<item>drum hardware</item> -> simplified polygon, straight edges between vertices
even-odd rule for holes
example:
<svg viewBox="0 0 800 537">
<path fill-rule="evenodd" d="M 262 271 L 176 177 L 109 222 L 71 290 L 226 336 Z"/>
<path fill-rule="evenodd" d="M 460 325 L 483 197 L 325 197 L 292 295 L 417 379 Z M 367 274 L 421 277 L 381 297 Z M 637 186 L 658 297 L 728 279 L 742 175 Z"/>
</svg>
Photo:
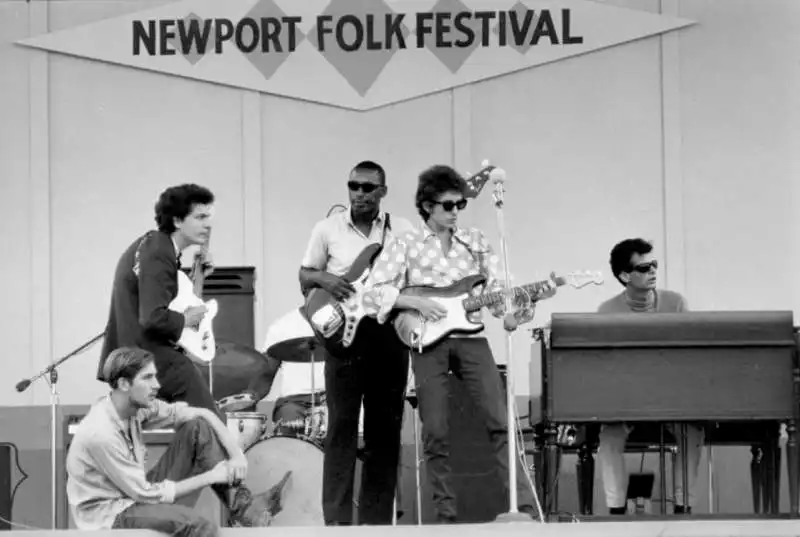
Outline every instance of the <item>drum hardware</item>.
<svg viewBox="0 0 800 537">
<path fill-rule="evenodd" d="M 321 361 L 313 355 L 318 345 L 316 337 L 310 325 L 298 308 L 285 315 L 272 324 L 268 332 L 265 352 L 274 358 L 282 362 L 303 363 L 314 362 L 314 360 Z"/>
<path fill-rule="evenodd" d="M 418 399 L 416 391 L 415 379 L 412 366 L 413 361 L 413 357 L 410 355 L 407 388 L 405 398 L 412 408 L 414 439 L 414 456 L 415 480 L 416 522 L 418 526 L 422 526 L 422 504 L 421 481 L 421 468 L 420 441 Z"/>
<path fill-rule="evenodd" d="M 310 325 L 302 313 L 301 308 L 292 310 L 273 323 L 268 330 L 266 341 L 266 354 L 282 362 L 297 363 L 310 363 L 311 406 L 304 420 L 293 420 L 276 424 L 276 430 L 279 425 L 299 431 L 303 430 L 302 436 L 314 442 L 322 442 L 327 434 L 327 406 L 319 404 L 325 400 L 317 392 L 315 373 L 316 368 L 319 362 L 324 362 L 325 357 L 324 353 L 317 353 L 319 346 L 315 335 Z"/>
<path fill-rule="evenodd" d="M 261 413 L 253 412 L 226 412 L 228 429 L 236 436 L 239 447 L 244 451 L 259 440 L 265 433 L 267 422 L 267 416 Z"/>
<path fill-rule="evenodd" d="M 257 402 L 252 393 L 247 392 L 238 394 L 225 397 L 216 402 L 221 412 L 228 413 L 246 411 L 255 407 L 258 401 Z"/>
</svg>

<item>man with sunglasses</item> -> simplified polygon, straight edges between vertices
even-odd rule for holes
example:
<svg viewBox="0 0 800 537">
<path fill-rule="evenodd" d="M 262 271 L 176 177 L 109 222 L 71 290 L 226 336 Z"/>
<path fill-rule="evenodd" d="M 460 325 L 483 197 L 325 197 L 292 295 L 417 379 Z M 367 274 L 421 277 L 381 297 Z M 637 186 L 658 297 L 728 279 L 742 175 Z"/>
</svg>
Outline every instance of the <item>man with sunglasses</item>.
<svg viewBox="0 0 800 537">
<path fill-rule="evenodd" d="M 654 258 L 652 244 L 640 238 L 625 239 L 615 245 L 610 254 L 610 263 L 613 274 L 624 288 L 620 294 L 602 303 L 598 309 L 598 313 L 621 313 L 684 312 L 689 310 L 686 301 L 679 293 L 657 288 L 657 275 L 658 261 Z M 624 458 L 625 444 L 633 426 L 629 424 L 604 424 L 600 431 L 598 456 L 609 514 L 625 514 L 627 509 L 627 477 Z M 699 467 L 701 448 L 704 441 L 704 430 L 690 424 L 687 428 L 689 499 L 691 504 L 695 498 L 695 488 Z M 676 474 L 674 513 L 691 514 L 691 506 L 683 506 L 683 474 L 679 470 Z M 683 453 L 678 451 L 677 467 L 682 468 Z M 681 429 L 670 427 L 671 433 L 679 435 Z"/>
<path fill-rule="evenodd" d="M 492 291 L 502 287 L 497 278 L 499 261 L 481 230 L 460 228 L 457 224 L 458 215 L 467 205 L 465 180 L 449 166 L 433 166 L 420 174 L 415 204 L 424 223 L 418 228 L 403 235 L 380 255 L 368 279 L 364 302 L 365 310 L 383 325 L 395 308 L 416 310 L 428 321 L 437 321 L 447 314 L 441 306 L 429 298 L 401 295 L 402 288 L 418 285 L 446 287 L 470 275 L 483 274 L 488 279 L 483 289 L 477 288 L 475 292 Z M 496 461 L 498 478 L 508 487 L 507 422 L 502 383 L 488 342 L 483 334 L 453 335 L 421 352 L 412 348 L 412 364 L 421 420 L 427 473 L 432 487 L 437 521 L 444 524 L 457 522 L 457 505 L 449 463 L 449 371 L 466 384 L 484 418 Z M 512 314 L 506 315 L 504 304 L 491 309 L 493 316 L 505 318 L 505 328 L 512 331 L 519 324 L 533 320 L 535 307 L 529 297 L 520 297 Z M 519 511 L 534 517 L 533 492 L 522 465 L 517 466 L 517 488 Z M 547 294 L 552 295 L 554 287 L 548 287 Z"/>
<path fill-rule="evenodd" d="M 398 473 L 402 420 L 408 374 L 408 354 L 390 326 L 379 326 L 372 319 L 366 318 L 360 324 L 357 338 L 346 356 L 334 356 L 320 348 L 324 354 L 326 399 L 328 410 L 328 428 L 324 450 L 322 503 L 325 525 L 348 525 L 352 524 L 355 465 L 357 455 L 359 420 L 362 404 L 364 411 L 364 447 L 358 518 L 359 524 L 386 525 L 391 524 Z M 313 229 L 301 266 L 299 276 L 304 294 L 315 286 L 323 288 L 340 300 L 350 296 L 355 290 L 343 277 L 364 248 L 374 243 L 389 245 L 393 240 L 393 235 L 412 228 L 409 221 L 382 211 L 380 205 L 387 192 L 385 170 L 376 162 L 364 161 L 352 168 L 348 183 L 350 207 L 345 211 L 336 213 L 317 223 Z"/>
</svg>

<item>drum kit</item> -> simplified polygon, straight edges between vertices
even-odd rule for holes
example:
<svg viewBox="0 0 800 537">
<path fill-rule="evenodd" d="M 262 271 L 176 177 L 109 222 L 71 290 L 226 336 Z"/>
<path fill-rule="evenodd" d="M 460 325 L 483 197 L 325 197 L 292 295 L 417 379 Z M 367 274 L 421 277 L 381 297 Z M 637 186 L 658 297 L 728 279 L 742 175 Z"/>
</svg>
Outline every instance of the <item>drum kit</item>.
<svg viewBox="0 0 800 537">
<path fill-rule="evenodd" d="M 327 432 L 327 408 L 324 397 L 319 397 L 314 381 L 315 368 L 320 366 L 316 351 L 317 341 L 311 328 L 299 310 L 294 310 L 276 321 L 268 330 L 264 355 L 281 363 L 309 363 L 310 368 L 312 395 L 311 407 L 302 419 L 282 421 L 270 425 L 268 415 L 256 411 L 256 404 L 268 394 L 249 391 L 232 394 L 218 400 L 219 409 L 226 414 L 228 429 L 234 434 L 248 461 L 248 474 L 244 484 L 255 494 L 267 491 L 291 470 L 291 476 L 282 493 L 282 509 L 272 520 L 272 526 L 323 526 L 324 522 L 321 503 L 321 490 L 323 466 L 323 445 Z"/>
<path fill-rule="evenodd" d="M 255 494 L 267 491 L 275 485 L 291 470 L 291 475 L 282 492 L 282 509 L 272 520 L 271 526 L 324 526 L 321 497 L 324 453 L 323 446 L 328 430 L 328 411 L 323 386 L 315 386 L 315 368 L 324 367 L 324 353 L 316 352 L 319 344 L 308 322 L 299 309 L 294 309 L 274 322 L 268 329 L 263 354 L 247 347 L 231 343 L 218 343 L 216 361 L 221 361 L 214 369 L 215 388 L 226 395 L 217 401 L 218 407 L 226 416 L 228 429 L 234 434 L 248 461 L 248 474 L 244 484 Z M 267 415 L 257 410 L 257 404 L 267 396 L 281 363 L 310 364 L 311 406 L 302 418 L 271 423 Z M 358 432 L 363 436 L 363 408 Z M 414 405 L 413 391 L 406 398 Z M 419 469 L 417 464 L 417 482 L 419 483 Z M 418 426 L 415 413 L 415 434 Z M 419 496 L 416 503 L 422 504 Z"/>
</svg>

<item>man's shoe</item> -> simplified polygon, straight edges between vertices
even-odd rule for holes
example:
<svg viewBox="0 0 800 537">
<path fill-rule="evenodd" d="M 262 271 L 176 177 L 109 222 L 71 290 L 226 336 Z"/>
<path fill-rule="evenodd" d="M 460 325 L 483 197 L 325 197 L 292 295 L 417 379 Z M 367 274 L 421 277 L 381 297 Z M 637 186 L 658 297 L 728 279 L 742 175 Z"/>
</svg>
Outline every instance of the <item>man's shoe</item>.
<svg viewBox="0 0 800 537">
<path fill-rule="evenodd" d="M 265 527 L 271 525 L 272 520 L 282 509 L 282 493 L 291 474 L 289 470 L 280 481 L 266 492 L 255 495 L 246 487 L 239 487 L 234 497 L 231 508 L 231 525 L 235 527 Z"/>
<path fill-rule="evenodd" d="M 679 505 L 675 504 L 673 513 L 676 514 L 685 514 L 690 515 L 692 511 L 691 510 L 691 506 L 687 506 Z"/>
<path fill-rule="evenodd" d="M 521 505 L 517 508 L 519 512 L 527 515 L 534 520 L 538 520 L 538 516 L 537 511 L 534 506 L 530 505 Z"/>
<path fill-rule="evenodd" d="M 625 506 L 623 507 L 615 507 L 609 508 L 609 513 L 612 515 L 625 515 L 627 511 L 627 507 Z"/>
</svg>

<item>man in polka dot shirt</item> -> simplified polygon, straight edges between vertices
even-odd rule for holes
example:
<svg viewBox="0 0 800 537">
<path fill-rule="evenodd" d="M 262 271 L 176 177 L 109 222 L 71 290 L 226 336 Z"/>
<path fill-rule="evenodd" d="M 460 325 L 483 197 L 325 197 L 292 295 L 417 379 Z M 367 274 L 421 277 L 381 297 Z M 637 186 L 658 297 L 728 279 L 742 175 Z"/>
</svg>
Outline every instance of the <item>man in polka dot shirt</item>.
<svg viewBox="0 0 800 537">
<path fill-rule="evenodd" d="M 416 309 L 427 321 L 439 320 L 445 313 L 440 305 L 429 298 L 401 295 L 400 291 L 407 286 L 421 285 L 445 287 L 471 275 L 482 274 L 487 277 L 486 287 L 475 292 L 498 290 L 501 286 L 496 277 L 499 261 L 482 232 L 476 229 L 464 229 L 457 226 L 457 214 L 466 207 L 466 182 L 456 171 L 446 166 L 433 166 L 420 174 L 415 205 L 424 222 L 419 228 L 399 236 L 378 258 L 366 285 L 370 289 L 364 296 L 365 310 L 383 324 L 394 309 Z M 437 517 L 440 523 L 456 523 L 456 500 L 450 475 L 448 435 L 448 373 L 451 369 L 468 387 L 484 416 L 496 459 L 496 469 L 501 480 L 508 486 L 507 441 L 507 426 L 502 383 L 487 340 L 477 333 L 472 336 L 452 335 L 421 353 L 412 349 L 412 363 L 423 430 L 424 446 Z M 491 309 L 493 316 L 506 318 L 504 323 L 507 330 L 512 330 L 519 324 L 533 320 L 534 304 L 524 299 L 515 302 L 517 309 L 507 316 L 503 304 Z M 534 517 L 533 494 L 523 468 L 518 465 L 518 509 Z"/>
<path fill-rule="evenodd" d="M 390 325 L 381 326 L 368 318 L 361 321 L 357 337 L 346 356 L 333 356 L 324 351 L 326 399 L 328 410 L 328 429 L 325 444 L 322 491 L 323 513 L 326 525 L 348 525 L 352 524 L 354 480 L 358 443 L 359 418 L 363 401 L 364 415 L 364 452 L 358 516 L 360 524 L 387 525 L 391 523 L 398 471 L 404 399 L 408 375 L 408 354 Z M 301 266 L 299 277 L 302 288 L 321 287 L 340 300 L 355 291 L 343 277 L 364 248 L 375 243 L 389 244 L 394 234 L 413 228 L 406 219 L 380 211 L 380 202 L 387 192 L 385 171 L 378 163 L 366 160 L 356 165 L 350 174 L 348 185 L 350 204 L 349 210 L 331 215 L 314 226 Z"/>
</svg>

